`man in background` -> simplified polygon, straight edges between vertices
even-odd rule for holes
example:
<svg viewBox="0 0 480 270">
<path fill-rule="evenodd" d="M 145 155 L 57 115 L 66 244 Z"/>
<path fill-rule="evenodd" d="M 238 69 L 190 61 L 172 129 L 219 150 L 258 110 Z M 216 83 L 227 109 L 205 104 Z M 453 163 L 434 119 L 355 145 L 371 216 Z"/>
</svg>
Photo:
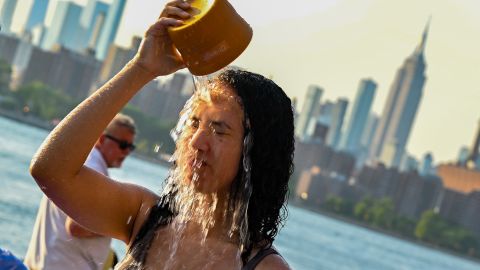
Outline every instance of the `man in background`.
<svg viewBox="0 0 480 270">
<path fill-rule="evenodd" d="M 95 270 L 108 269 L 111 265 L 105 264 L 109 255 L 111 239 L 88 230 L 69 217 L 44 195 L 41 201 L 30 242 L 24 262 L 31 270 L 44 269 L 52 270 L 61 269 Z M 102 135 L 98 138 L 84 165 L 98 172 L 108 176 L 108 168 L 119 168 L 125 159 L 135 148 L 133 143 L 136 132 L 135 124 L 132 118 L 119 113 L 109 124 Z"/>
</svg>

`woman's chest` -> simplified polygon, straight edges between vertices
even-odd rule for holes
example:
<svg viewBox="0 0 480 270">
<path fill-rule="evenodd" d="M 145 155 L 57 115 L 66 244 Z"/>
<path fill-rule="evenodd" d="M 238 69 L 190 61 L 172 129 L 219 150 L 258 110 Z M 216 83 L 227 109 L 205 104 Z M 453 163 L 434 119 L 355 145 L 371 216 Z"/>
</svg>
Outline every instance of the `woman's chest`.
<svg viewBox="0 0 480 270">
<path fill-rule="evenodd" d="M 214 269 L 241 269 L 241 262 L 239 250 L 237 246 L 227 242 L 209 239 L 203 239 L 174 231 L 160 230 L 156 234 L 152 242 L 145 260 L 145 269 L 194 269 L 203 270 Z"/>
</svg>

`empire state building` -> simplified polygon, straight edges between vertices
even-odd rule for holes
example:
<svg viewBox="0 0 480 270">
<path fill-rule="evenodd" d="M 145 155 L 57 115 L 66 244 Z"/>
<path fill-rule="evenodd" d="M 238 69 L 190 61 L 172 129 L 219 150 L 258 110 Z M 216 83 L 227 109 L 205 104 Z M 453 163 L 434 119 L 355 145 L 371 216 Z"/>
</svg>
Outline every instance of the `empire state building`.
<svg viewBox="0 0 480 270">
<path fill-rule="evenodd" d="M 394 81 L 392 85 L 377 129 L 372 143 L 371 154 L 371 159 L 382 162 L 387 166 L 399 168 L 402 160 L 405 154 L 408 140 L 418 109 L 423 93 L 424 84 L 426 80 L 425 71 L 426 66 L 424 57 L 424 53 L 429 27 L 429 23 L 427 23 L 421 41 L 412 54 L 405 60 L 403 64 L 398 70 Z"/>
</svg>

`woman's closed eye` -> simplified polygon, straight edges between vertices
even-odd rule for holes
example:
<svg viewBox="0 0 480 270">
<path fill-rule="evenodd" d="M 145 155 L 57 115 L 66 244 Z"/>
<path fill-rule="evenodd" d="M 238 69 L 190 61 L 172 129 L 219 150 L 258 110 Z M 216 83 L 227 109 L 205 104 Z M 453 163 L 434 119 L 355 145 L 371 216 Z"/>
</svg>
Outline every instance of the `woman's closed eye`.
<svg viewBox="0 0 480 270">
<path fill-rule="evenodd" d="M 231 128 L 224 122 L 222 121 L 211 121 L 206 128 L 213 134 L 218 135 L 228 135 Z M 198 118 L 194 117 L 193 117 L 188 120 L 186 124 L 190 129 L 195 130 L 199 128 L 202 124 Z"/>
<path fill-rule="evenodd" d="M 214 121 L 210 123 L 210 129 L 211 129 L 213 134 L 220 135 L 228 135 L 229 133 L 229 126 L 226 124 L 227 123 Z"/>
</svg>

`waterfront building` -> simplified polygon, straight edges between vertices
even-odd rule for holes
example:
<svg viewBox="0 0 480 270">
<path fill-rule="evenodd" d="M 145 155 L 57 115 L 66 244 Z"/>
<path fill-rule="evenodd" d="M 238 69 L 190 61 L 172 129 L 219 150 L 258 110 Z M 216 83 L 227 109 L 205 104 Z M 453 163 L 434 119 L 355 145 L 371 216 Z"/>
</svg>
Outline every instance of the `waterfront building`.
<svg viewBox="0 0 480 270">
<path fill-rule="evenodd" d="M 317 166 L 315 166 L 307 170 L 303 171 L 299 178 L 295 191 L 294 197 L 296 201 L 304 205 L 317 208 L 327 201 L 329 197 L 333 196 L 353 200 L 358 197 L 355 192 L 357 190 L 352 189 L 346 181 L 339 181 L 322 172 L 322 169 Z"/>
<path fill-rule="evenodd" d="M 10 65 L 13 65 L 14 60 L 17 49 L 20 43 L 20 39 L 18 37 L 6 34 L 0 33 L 0 58 L 6 62 Z"/>
<path fill-rule="evenodd" d="M 443 187 L 441 180 L 435 176 L 420 176 L 416 171 L 402 172 L 395 168 L 389 167 L 385 167 L 382 163 L 375 166 L 364 166 L 356 177 L 355 184 L 355 188 L 362 192 L 362 197 L 369 196 L 378 199 L 387 197 L 392 199 L 395 207 L 395 211 L 399 214 L 414 219 L 419 219 L 424 211 L 434 208 L 442 193 Z"/>
<path fill-rule="evenodd" d="M 480 238 L 480 215 L 477 214 L 480 212 L 480 171 L 452 164 L 442 164 L 437 167 L 437 174 L 442 180 L 445 189 L 435 208 L 440 215 L 446 219 L 454 222 L 471 230 Z"/>
<path fill-rule="evenodd" d="M 99 74 L 95 84 L 90 91 L 95 91 L 99 87 L 109 80 L 123 68 L 134 56 L 138 50 L 141 42 L 142 38 L 137 36 L 133 36 L 130 47 L 126 48 L 120 47 L 122 46 L 112 45 L 109 49 L 109 51 L 107 56 L 104 60 Z"/>
<path fill-rule="evenodd" d="M 93 55 L 86 55 L 77 53 L 60 46 L 56 46 L 50 51 L 45 51 L 36 47 L 32 50 L 30 60 L 27 67 L 24 72 L 19 85 L 23 85 L 37 81 L 41 82 L 68 95 L 76 100 L 80 100 L 84 99 L 89 95 L 88 90 L 96 77 L 100 68 L 100 62 L 96 60 Z"/>
<path fill-rule="evenodd" d="M 167 122 L 171 123 L 175 123 L 178 119 L 180 113 L 185 104 L 190 97 L 193 93 L 194 89 L 193 78 L 189 73 L 177 72 L 163 85 L 163 89 L 166 93 L 165 98 L 165 102 L 162 108 L 160 115 L 161 119 Z"/>
<path fill-rule="evenodd" d="M 414 156 L 407 153 L 405 153 L 399 167 L 399 170 L 402 172 L 409 172 L 413 171 L 417 172 L 419 171 L 420 163 Z M 391 166 L 391 164 L 386 164 L 387 166 Z"/>
</svg>

